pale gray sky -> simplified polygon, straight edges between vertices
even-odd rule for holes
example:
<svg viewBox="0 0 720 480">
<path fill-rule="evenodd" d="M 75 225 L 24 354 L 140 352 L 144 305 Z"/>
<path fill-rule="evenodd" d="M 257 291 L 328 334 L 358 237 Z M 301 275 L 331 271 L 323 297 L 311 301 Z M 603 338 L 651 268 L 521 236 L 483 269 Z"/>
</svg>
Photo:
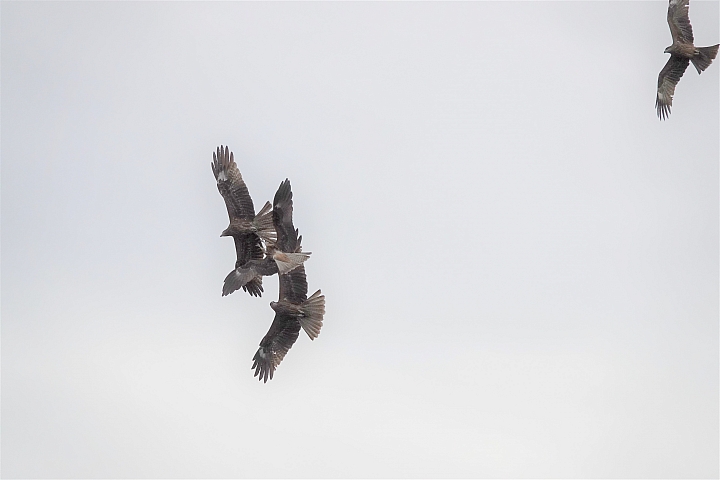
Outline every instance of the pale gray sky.
<svg viewBox="0 0 720 480">
<path fill-rule="evenodd" d="M 303 3 L 2 3 L 2 477 L 718 477 L 719 121 L 719 61 L 699 77 L 691 66 L 679 84 L 670 120 L 659 122 L 654 107 L 656 81 L 671 40 L 666 20 L 667 2 Z M 324 329 L 313 343 L 303 333 L 270 382 L 262 384 L 252 377 L 251 358 L 274 317 L 268 303 L 277 298 L 277 280 L 269 277 L 262 300 L 240 292 L 221 298 L 222 280 L 235 263 L 233 242 L 219 236 L 228 218 L 208 164 L 219 144 L 230 145 L 258 209 L 286 176 L 292 181 L 297 225 L 312 256 L 307 265 L 310 292 L 320 287 L 328 298 Z M 690 14 L 698 46 L 720 42 L 719 3 L 692 0 Z"/>
</svg>

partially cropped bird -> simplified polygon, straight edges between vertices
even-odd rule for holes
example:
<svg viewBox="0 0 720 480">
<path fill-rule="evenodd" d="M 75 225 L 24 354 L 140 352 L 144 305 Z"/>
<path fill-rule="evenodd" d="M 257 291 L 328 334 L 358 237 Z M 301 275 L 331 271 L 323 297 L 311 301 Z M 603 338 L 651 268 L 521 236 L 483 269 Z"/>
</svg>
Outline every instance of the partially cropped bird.
<svg viewBox="0 0 720 480">
<path fill-rule="evenodd" d="M 694 47 L 694 38 L 688 14 L 689 6 L 689 0 L 669 0 L 667 19 L 673 40 L 673 44 L 665 49 L 665 53 L 671 54 L 670 58 L 659 74 L 656 101 L 657 116 L 664 121 L 670 114 L 675 88 L 691 61 L 699 74 L 703 72 L 710 65 L 717 54 L 719 45 L 704 47 Z"/>
<path fill-rule="evenodd" d="M 225 202 L 229 216 L 229 226 L 222 232 L 220 236 L 232 236 L 235 243 L 237 259 L 234 267 L 239 268 L 251 260 L 258 260 L 263 258 L 263 251 L 262 240 L 275 243 L 276 235 L 272 220 L 271 207 L 270 202 L 266 202 L 262 209 L 256 214 L 253 203 L 233 156 L 227 147 L 220 146 L 213 155 L 212 170 L 217 182 L 217 187 Z M 262 296 L 262 276 L 256 276 L 243 285 L 243 289 L 253 296 Z"/>
<path fill-rule="evenodd" d="M 325 298 L 319 289 L 311 297 L 307 299 L 307 284 L 304 264 L 287 273 L 279 275 L 280 290 L 278 302 L 271 302 L 271 307 L 276 313 L 270 329 L 261 341 L 260 346 L 253 358 L 253 364 L 251 368 L 255 370 L 254 375 L 264 382 L 272 378 L 275 370 L 297 339 L 301 328 L 305 331 L 312 341 L 317 337 L 321 329 L 325 310 Z"/>
<path fill-rule="evenodd" d="M 290 183 L 287 178 L 279 187 L 273 200 L 272 221 L 277 239 L 275 243 L 267 242 L 266 255 L 264 259 L 254 259 L 249 261 L 230 272 L 225 279 L 223 287 L 223 297 L 245 286 L 254 279 L 263 276 L 287 273 L 301 265 L 309 258 L 311 252 L 296 251 L 296 246 L 300 244 L 298 233 L 293 224 L 292 217 L 293 209 L 292 192 Z"/>
</svg>

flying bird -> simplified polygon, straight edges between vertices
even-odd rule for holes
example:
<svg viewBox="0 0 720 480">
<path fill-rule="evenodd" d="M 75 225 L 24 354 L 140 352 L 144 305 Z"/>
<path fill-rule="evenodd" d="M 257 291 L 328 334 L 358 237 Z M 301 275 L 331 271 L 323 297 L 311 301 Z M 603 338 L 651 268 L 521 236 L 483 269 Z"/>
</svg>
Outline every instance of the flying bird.
<svg viewBox="0 0 720 480">
<path fill-rule="evenodd" d="M 689 0 L 669 0 L 667 19 L 673 40 L 673 44 L 665 49 L 665 53 L 671 54 L 670 58 L 659 74 L 656 101 L 656 108 L 658 116 L 662 120 L 666 119 L 670 114 L 675 87 L 691 61 L 700 75 L 709 66 L 717 54 L 719 45 L 704 47 L 695 47 L 693 34 L 688 14 L 689 6 Z"/>
<path fill-rule="evenodd" d="M 263 258 L 264 253 L 262 241 L 275 242 L 276 238 L 275 229 L 273 225 L 270 202 L 266 202 L 262 209 L 256 215 L 252 200 L 235 161 L 233 154 L 228 148 L 220 146 L 213 155 L 212 170 L 217 183 L 217 187 L 225 202 L 229 217 L 229 226 L 222 232 L 220 236 L 232 236 L 235 243 L 237 258 L 235 268 L 240 267 L 251 260 L 259 260 Z M 261 296 L 263 291 L 261 276 L 256 276 L 241 287 L 252 296 Z"/>
<path fill-rule="evenodd" d="M 284 273 L 280 271 L 277 260 L 268 257 L 268 264 L 275 264 L 278 269 L 279 287 L 279 301 L 269 303 L 276 314 L 269 330 L 260 343 L 259 348 L 253 358 L 254 375 L 264 382 L 272 378 L 275 370 L 297 339 L 301 327 L 312 340 L 319 335 L 325 311 L 325 298 L 319 289 L 308 299 L 307 295 L 308 289 L 305 269 L 302 263 Z M 273 217 L 277 231 L 277 249 L 287 255 L 302 253 L 301 239 L 292 222 L 292 194 L 289 181 L 286 179 L 279 187 L 274 200 Z"/>
<path fill-rule="evenodd" d="M 268 276 L 276 274 L 285 274 L 303 264 L 310 256 L 311 252 L 296 251 L 296 247 L 301 243 L 292 221 L 293 205 L 290 182 L 287 178 L 279 187 L 273 200 L 272 221 L 277 239 L 275 243 L 267 242 L 265 258 L 258 260 L 251 260 L 229 273 L 224 281 L 223 290 L 223 297 L 245 286 L 254 279 L 263 276 Z"/>
<path fill-rule="evenodd" d="M 307 299 L 307 284 L 304 264 L 286 274 L 279 274 L 280 288 L 279 301 L 270 303 L 271 307 L 275 312 L 275 317 L 268 332 L 261 341 L 259 348 L 253 358 L 253 364 L 251 368 L 255 370 L 254 375 L 264 382 L 272 378 L 275 370 L 297 339 L 301 327 L 313 341 L 319 335 L 325 311 L 325 298 L 319 289 L 311 297 Z"/>
</svg>

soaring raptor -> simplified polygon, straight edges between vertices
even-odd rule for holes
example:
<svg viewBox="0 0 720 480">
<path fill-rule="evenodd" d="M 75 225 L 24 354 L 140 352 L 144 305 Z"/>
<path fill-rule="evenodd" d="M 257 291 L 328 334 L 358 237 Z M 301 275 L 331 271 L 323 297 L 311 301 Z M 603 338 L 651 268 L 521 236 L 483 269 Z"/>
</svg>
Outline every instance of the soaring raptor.
<svg viewBox="0 0 720 480">
<path fill-rule="evenodd" d="M 673 44 L 665 49 L 665 53 L 671 54 L 670 58 L 659 74 L 656 101 L 656 106 L 658 117 L 664 121 L 670 114 L 675 87 L 691 61 L 699 74 L 709 66 L 717 54 L 719 45 L 704 47 L 695 47 L 693 34 L 688 14 L 689 0 L 669 0 L 667 19 L 673 40 Z"/>
<path fill-rule="evenodd" d="M 213 155 L 212 170 L 217 182 L 217 187 L 225 202 L 229 216 L 229 227 L 222 232 L 220 236 L 232 236 L 234 240 L 237 254 L 236 268 L 241 267 L 251 260 L 258 260 L 263 258 L 263 249 L 261 240 L 274 243 L 276 237 L 272 219 L 270 202 L 266 202 L 262 209 L 256 215 L 251 197 L 234 160 L 233 152 L 229 152 L 228 148 L 220 146 Z M 247 282 L 242 288 L 251 295 L 261 297 L 263 289 L 261 276 L 257 276 Z"/>
<path fill-rule="evenodd" d="M 260 347 L 253 358 L 254 375 L 264 382 L 273 378 L 274 371 L 297 339 L 301 328 L 313 339 L 319 335 L 325 311 L 325 298 L 319 289 L 311 297 L 307 298 L 308 287 L 303 262 L 285 273 L 277 270 L 279 281 L 279 301 L 270 303 L 271 308 L 275 311 L 275 317 L 268 332 L 260 343 Z M 302 238 L 292 224 L 292 194 L 289 181 L 285 180 L 280 186 L 275 197 L 273 215 L 277 231 L 277 249 L 288 254 L 298 254 L 302 252 L 301 243 Z M 270 265 L 279 265 L 270 255 L 267 260 Z"/>
</svg>

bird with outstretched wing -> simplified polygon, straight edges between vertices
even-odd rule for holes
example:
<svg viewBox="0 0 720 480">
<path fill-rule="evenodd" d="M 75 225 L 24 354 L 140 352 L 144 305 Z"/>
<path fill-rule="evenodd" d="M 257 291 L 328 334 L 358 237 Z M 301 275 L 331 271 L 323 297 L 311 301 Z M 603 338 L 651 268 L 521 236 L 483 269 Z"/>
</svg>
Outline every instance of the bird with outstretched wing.
<svg viewBox="0 0 720 480">
<path fill-rule="evenodd" d="M 271 206 L 268 201 L 256 215 L 252 200 L 241 174 L 234 160 L 233 154 L 228 148 L 220 146 L 213 154 L 212 170 L 217 182 L 217 187 L 225 202 L 229 217 L 229 226 L 222 232 L 220 236 L 233 236 L 237 257 L 235 268 L 241 267 L 249 261 L 262 259 L 264 253 L 262 241 L 273 242 L 277 239 L 272 221 Z M 262 296 L 262 276 L 257 276 L 247 281 L 242 287 L 245 291 L 254 296 Z"/>
<path fill-rule="evenodd" d="M 704 47 L 695 47 L 693 33 L 688 14 L 689 8 L 689 0 L 670 0 L 668 9 L 667 18 L 673 40 L 673 44 L 665 49 L 665 53 L 670 53 L 671 57 L 659 74 L 656 99 L 656 108 L 658 117 L 663 120 L 670 115 L 675 88 L 691 61 L 700 75 L 712 62 L 717 54 L 719 45 Z"/>
<path fill-rule="evenodd" d="M 266 260 L 268 265 L 275 265 L 279 280 L 279 300 L 270 304 L 276 314 L 269 330 L 262 340 L 253 360 L 254 375 L 264 382 L 272 378 L 275 370 L 297 339 L 301 328 L 313 339 L 319 335 L 325 311 L 325 298 L 319 289 L 308 299 L 307 294 L 308 288 L 305 269 L 303 262 L 284 272 L 277 266 L 281 263 L 269 255 Z M 290 182 L 286 179 L 279 187 L 274 200 L 273 217 L 277 234 L 276 249 L 285 255 L 302 255 L 301 238 L 292 221 L 292 194 Z"/>
</svg>

